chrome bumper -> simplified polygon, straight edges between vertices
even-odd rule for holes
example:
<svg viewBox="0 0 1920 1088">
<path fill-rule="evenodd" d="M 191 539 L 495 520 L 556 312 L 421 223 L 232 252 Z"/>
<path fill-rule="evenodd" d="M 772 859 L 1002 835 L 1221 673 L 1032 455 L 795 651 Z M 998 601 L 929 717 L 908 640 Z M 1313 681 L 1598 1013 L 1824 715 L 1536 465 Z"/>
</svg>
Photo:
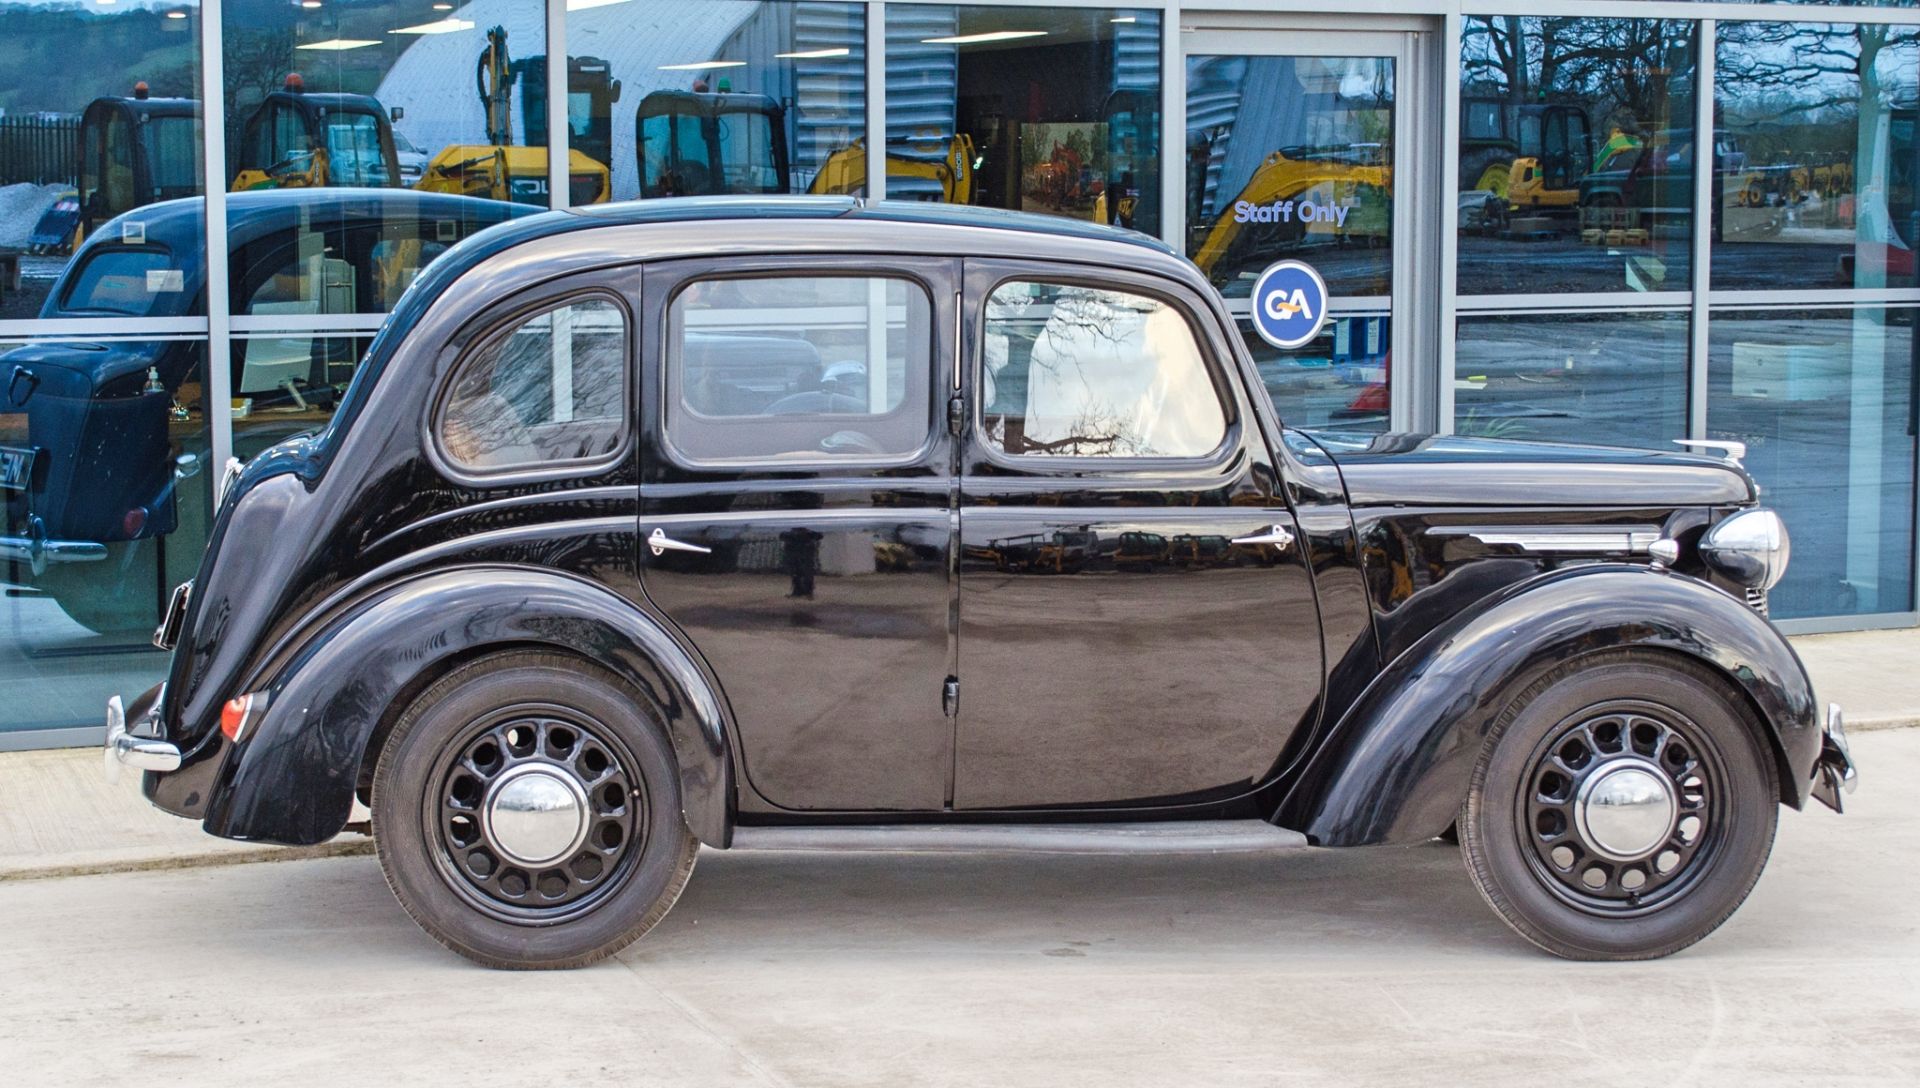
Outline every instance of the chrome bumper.
<svg viewBox="0 0 1920 1088">
<path fill-rule="evenodd" d="M 1813 797 L 1836 812 L 1843 812 L 1843 796 L 1854 791 L 1857 785 L 1857 771 L 1851 755 L 1844 729 L 1843 714 L 1838 704 L 1829 704 L 1826 722 L 1823 730 L 1821 751 L 1816 762 L 1812 793 Z"/>
<path fill-rule="evenodd" d="M 124 705 L 120 696 L 109 697 L 106 714 L 107 735 L 104 744 L 104 766 L 108 781 L 118 781 L 122 768 L 167 772 L 177 770 L 181 764 L 181 753 L 175 744 L 155 737 L 137 736 L 129 732 L 126 724 Z"/>
<path fill-rule="evenodd" d="M 29 517 L 26 536 L 0 536 L 0 560 L 25 562 L 35 574 L 43 573 L 48 563 L 96 562 L 107 558 L 107 547 L 100 542 L 59 540 L 47 538 L 44 525 L 38 516 Z"/>
</svg>

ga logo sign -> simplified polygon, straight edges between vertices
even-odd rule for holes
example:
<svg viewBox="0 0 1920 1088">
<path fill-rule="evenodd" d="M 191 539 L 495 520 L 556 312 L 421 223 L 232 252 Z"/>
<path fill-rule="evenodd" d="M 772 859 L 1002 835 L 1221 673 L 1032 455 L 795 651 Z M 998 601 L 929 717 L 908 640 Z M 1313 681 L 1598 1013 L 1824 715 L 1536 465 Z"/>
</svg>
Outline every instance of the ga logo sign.
<svg viewBox="0 0 1920 1088">
<path fill-rule="evenodd" d="M 1289 350 L 1305 346 L 1320 333 L 1327 320 L 1327 286 L 1314 268 L 1299 260 L 1282 260 L 1267 267 L 1256 280 L 1252 293 L 1253 324 L 1257 333 L 1272 346 Z"/>
</svg>

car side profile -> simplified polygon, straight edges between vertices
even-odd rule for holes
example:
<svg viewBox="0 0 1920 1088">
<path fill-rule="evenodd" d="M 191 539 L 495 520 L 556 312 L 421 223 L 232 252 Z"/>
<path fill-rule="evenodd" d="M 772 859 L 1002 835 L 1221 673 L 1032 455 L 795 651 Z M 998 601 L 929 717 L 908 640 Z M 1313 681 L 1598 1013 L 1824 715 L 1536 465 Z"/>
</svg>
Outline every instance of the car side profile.
<svg viewBox="0 0 1920 1088">
<path fill-rule="evenodd" d="M 1782 804 L 1839 803 L 1854 777 L 1837 709 L 1822 716 L 1804 668 L 1763 612 L 1789 557 L 1785 530 L 1732 457 L 1424 436 L 1307 434 L 1279 422 L 1223 303 L 1195 267 L 1152 239 L 1109 228 L 979 209 L 805 197 L 667 199 L 532 216 L 475 234 L 423 270 L 371 347 L 330 426 L 233 466 L 197 578 L 178 589 L 156 640 L 175 652 L 167 683 L 108 710 L 108 764 L 141 768 L 152 803 L 228 838 L 307 845 L 340 833 L 363 802 L 387 880 L 411 916 L 447 947 L 494 967 L 575 967 L 618 951 L 665 915 L 705 847 L 1008 844 L 1031 849 L 1216 849 L 1223 835 L 1251 834 L 1327 847 L 1420 843 L 1456 830 L 1470 875 L 1502 918 L 1540 948 L 1575 959 L 1639 959 L 1683 949 L 1725 921 L 1761 874 Z"/>
</svg>

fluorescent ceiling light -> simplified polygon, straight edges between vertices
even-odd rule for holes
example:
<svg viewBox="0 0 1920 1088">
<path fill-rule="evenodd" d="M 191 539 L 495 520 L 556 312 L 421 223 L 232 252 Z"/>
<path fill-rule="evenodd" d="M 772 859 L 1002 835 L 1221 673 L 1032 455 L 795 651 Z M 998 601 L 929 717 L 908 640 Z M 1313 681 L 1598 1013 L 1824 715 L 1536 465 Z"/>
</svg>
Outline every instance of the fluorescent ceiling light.
<svg viewBox="0 0 1920 1088">
<path fill-rule="evenodd" d="M 608 6 L 629 2 L 629 0 L 567 0 L 566 10 L 571 11 L 583 10 Z"/>
<path fill-rule="evenodd" d="M 1119 24 L 1132 24 L 1137 22 L 1137 16 L 1122 16 L 1113 18 L 1109 22 Z"/>
<path fill-rule="evenodd" d="M 677 71 L 693 71 L 717 68 L 729 68 L 746 66 L 747 62 L 743 61 L 712 60 L 703 62 L 663 65 L 658 70 Z"/>
<path fill-rule="evenodd" d="M 1046 36 L 1049 32 L 1042 30 L 1017 31 L 1013 29 L 972 34 L 922 39 L 922 44 L 943 44 L 962 45 L 1004 41 L 1031 37 Z"/>
<path fill-rule="evenodd" d="M 321 41 L 297 45 L 295 49 L 323 51 L 344 51 L 382 44 L 377 40 L 335 38 Z"/>
<path fill-rule="evenodd" d="M 777 59 L 813 59 L 846 56 L 850 54 L 850 47 L 838 47 L 796 52 L 778 53 L 774 55 Z"/>
<path fill-rule="evenodd" d="M 188 18 L 187 12 L 181 11 L 171 11 L 166 14 L 167 18 L 173 20 L 184 20 Z"/>
<path fill-rule="evenodd" d="M 388 33 L 426 35 L 450 33 L 471 29 L 476 25 L 471 21 L 449 17 L 441 20 L 392 30 Z"/>
<path fill-rule="evenodd" d="M 451 3 L 442 2 L 433 4 L 431 9 L 438 11 L 451 11 L 455 6 Z"/>
<path fill-rule="evenodd" d="M 322 5 L 321 0 L 301 0 L 300 7 L 307 9 L 319 9 Z"/>
</svg>

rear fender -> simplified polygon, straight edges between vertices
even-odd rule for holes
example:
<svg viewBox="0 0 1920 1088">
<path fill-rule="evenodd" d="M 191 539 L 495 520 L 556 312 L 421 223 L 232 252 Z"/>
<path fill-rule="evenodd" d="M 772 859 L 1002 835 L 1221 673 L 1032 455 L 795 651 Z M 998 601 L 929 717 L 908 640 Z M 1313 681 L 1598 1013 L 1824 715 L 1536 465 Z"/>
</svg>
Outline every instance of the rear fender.
<svg viewBox="0 0 1920 1088">
<path fill-rule="evenodd" d="M 355 606 L 315 636 L 268 685 L 269 709 L 226 758 L 211 793 L 204 827 L 215 836 L 299 845 L 324 841 L 344 829 L 371 735 L 397 699 L 453 665 L 493 648 L 534 647 L 574 653 L 618 673 L 642 695 L 642 710 L 665 728 L 676 752 L 688 827 L 701 841 L 724 847 L 728 841 L 733 787 L 729 728 L 721 702 L 696 662 L 661 626 L 626 600 L 592 583 L 550 571 L 510 567 L 470 567 L 430 574 L 398 584 Z"/>
<path fill-rule="evenodd" d="M 1806 800 L 1821 737 L 1814 693 L 1804 668 L 1783 636 L 1743 602 L 1697 578 L 1635 566 L 1601 565 L 1562 571 L 1511 587 L 1418 640 L 1376 677 L 1293 783 L 1273 819 L 1282 826 L 1302 831 L 1317 845 L 1344 846 L 1420 842 L 1445 832 L 1457 815 L 1491 726 L 1520 687 L 1546 670 L 1580 655 L 1623 648 L 1654 649 L 1683 655 L 1712 667 L 1746 695 L 1782 767 L 1782 800 L 1799 808 Z"/>
</svg>

